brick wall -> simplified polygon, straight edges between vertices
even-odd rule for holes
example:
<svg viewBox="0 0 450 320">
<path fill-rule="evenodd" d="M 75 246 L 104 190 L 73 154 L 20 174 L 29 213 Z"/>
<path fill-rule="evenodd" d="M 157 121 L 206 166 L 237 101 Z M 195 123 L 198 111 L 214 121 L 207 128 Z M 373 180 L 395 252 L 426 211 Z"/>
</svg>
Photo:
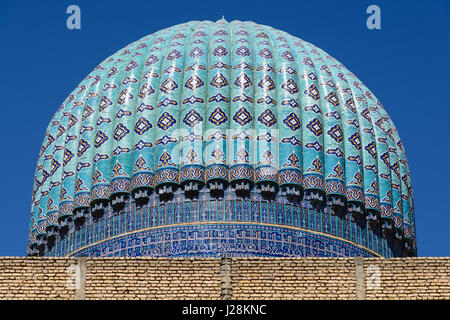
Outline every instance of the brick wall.
<svg viewBox="0 0 450 320">
<path fill-rule="evenodd" d="M 87 299 L 218 299 L 220 295 L 221 282 L 220 277 L 220 259 L 186 259 L 126 258 L 97 258 L 87 260 L 86 267 L 86 288 L 85 295 Z"/>
<path fill-rule="evenodd" d="M 367 299 L 389 299 L 393 297 L 400 299 L 450 299 L 450 258 L 422 258 L 392 259 L 386 260 L 369 258 L 371 259 L 364 259 L 364 266 L 366 270 L 366 274 L 369 273 L 367 282 L 375 284 L 374 289 L 367 286 L 366 293 Z M 380 273 L 380 280 L 377 287 L 376 281 L 372 281 L 377 271 L 371 272 L 369 265 L 379 265 Z"/>
<path fill-rule="evenodd" d="M 258 299 L 450 299 L 450 258 L 398 258 L 394 259 L 368 258 L 233 258 L 218 259 L 114 258 L 30 258 L 0 257 L 0 299 Z"/>
<path fill-rule="evenodd" d="M 232 299 L 356 299 L 355 288 L 355 264 L 353 258 L 308 258 L 304 259 L 290 258 L 281 260 L 277 258 L 250 258 L 246 259 L 232 259 L 231 275 L 233 288 Z"/>
<path fill-rule="evenodd" d="M 77 263 L 76 259 L 60 258 L 22 258 L 0 257 L 0 299 L 70 299 L 74 297 L 74 290 L 67 288 L 67 279 L 68 277 L 67 270 L 70 266 Z"/>
</svg>

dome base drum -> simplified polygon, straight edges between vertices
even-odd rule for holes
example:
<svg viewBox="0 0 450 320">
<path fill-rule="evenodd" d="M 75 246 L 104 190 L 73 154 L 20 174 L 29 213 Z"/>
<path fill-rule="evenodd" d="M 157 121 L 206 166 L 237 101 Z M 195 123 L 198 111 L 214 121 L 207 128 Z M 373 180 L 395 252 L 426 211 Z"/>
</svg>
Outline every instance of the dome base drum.
<svg viewBox="0 0 450 320">
<path fill-rule="evenodd" d="M 304 200 L 299 203 L 291 203 L 286 196 L 279 193 L 275 201 L 265 201 L 255 187 L 250 193 L 249 198 L 244 199 L 236 198 L 231 187 L 225 190 L 223 199 L 210 198 L 209 191 L 206 187 L 200 191 L 199 198 L 194 201 L 187 199 L 181 189 L 175 192 L 173 200 L 162 202 L 156 194 L 152 195 L 148 204 L 138 208 L 132 198 L 121 213 L 115 213 L 112 207 L 108 206 L 103 217 L 99 219 L 88 217 L 83 225 L 77 228 L 74 224 L 64 237 L 57 236 L 52 246 L 48 245 L 48 235 L 44 241 L 41 237 L 37 245 L 38 250 L 30 250 L 29 255 L 57 256 L 62 255 L 85 256 L 113 256 L 117 254 L 124 256 L 139 256 L 143 255 L 180 257 L 241 256 L 263 255 L 272 256 L 345 256 L 350 252 L 368 257 L 375 256 L 393 257 L 411 255 L 413 251 L 406 251 L 407 246 L 402 239 L 392 241 L 383 236 L 381 229 L 372 229 L 368 222 L 362 226 L 351 219 L 349 213 L 344 217 L 335 214 L 329 205 L 317 211 L 309 202 Z M 159 237 L 165 233 L 168 237 Z"/>
</svg>

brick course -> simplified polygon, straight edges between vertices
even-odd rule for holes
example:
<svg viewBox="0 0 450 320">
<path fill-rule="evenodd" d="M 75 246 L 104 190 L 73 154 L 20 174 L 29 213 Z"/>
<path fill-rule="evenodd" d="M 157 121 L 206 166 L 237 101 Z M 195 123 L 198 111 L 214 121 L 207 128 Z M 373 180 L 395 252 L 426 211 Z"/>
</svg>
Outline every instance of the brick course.
<svg viewBox="0 0 450 320">
<path fill-rule="evenodd" d="M 450 299 L 450 258 L 395 258 L 391 259 L 375 258 L 356 259 L 352 258 L 229 258 L 225 259 L 207 258 L 174 259 L 162 258 L 88 258 L 84 260 L 72 258 L 40 258 L 0 257 L 0 299 L 185 299 L 364 299 Z M 82 266 L 81 286 L 76 288 L 70 278 L 74 279 L 74 269 L 78 266 Z"/>
</svg>

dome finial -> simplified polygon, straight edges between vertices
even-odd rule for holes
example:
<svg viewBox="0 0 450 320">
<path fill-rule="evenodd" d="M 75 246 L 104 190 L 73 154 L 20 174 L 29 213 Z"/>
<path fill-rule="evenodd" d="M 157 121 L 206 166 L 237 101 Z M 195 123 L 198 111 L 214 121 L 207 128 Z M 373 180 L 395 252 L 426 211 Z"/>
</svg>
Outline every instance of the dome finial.
<svg viewBox="0 0 450 320">
<path fill-rule="evenodd" d="M 222 18 L 216 22 L 223 22 L 228 23 L 228 22 L 224 17 L 224 15 L 222 15 Z"/>
</svg>

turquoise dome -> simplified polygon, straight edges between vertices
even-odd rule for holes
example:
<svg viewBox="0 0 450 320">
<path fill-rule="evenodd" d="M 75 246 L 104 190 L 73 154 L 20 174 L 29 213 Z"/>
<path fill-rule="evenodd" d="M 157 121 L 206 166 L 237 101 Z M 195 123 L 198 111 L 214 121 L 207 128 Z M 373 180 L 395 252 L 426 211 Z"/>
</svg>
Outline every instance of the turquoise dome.
<svg viewBox="0 0 450 320">
<path fill-rule="evenodd" d="M 42 253 L 50 238 L 54 241 L 91 221 L 96 222 L 126 210 L 131 202 L 134 210 L 148 206 L 155 200 L 160 205 L 171 204 L 180 193 L 185 201 L 196 201 L 203 193 L 212 199 L 221 199 L 232 193 L 235 200 L 250 199 L 256 193 L 261 201 L 269 203 L 281 199 L 286 203 L 311 208 L 380 232 L 379 237 L 397 243 L 390 255 L 415 254 L 414 207 L 410 174 L 403 146 L 393 123 L 378 99 L 359 79 L 338 61 L 312 44 L 270 27 L 250 22 L 194 21 L 164 29 L 132 43 L 106 59 L 95 68 L 65 100 L 49 124 L 40 152 L 33 186 L 29 246 L 29 254 Z"/>
</svg>

